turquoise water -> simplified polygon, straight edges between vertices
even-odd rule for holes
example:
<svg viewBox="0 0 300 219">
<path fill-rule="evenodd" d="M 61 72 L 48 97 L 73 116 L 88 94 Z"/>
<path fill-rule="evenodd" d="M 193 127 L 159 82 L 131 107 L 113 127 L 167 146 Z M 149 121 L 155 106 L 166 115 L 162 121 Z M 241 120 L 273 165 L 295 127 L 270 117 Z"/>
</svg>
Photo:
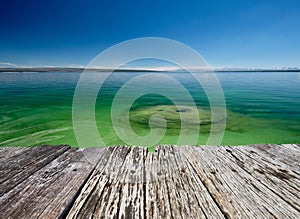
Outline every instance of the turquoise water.
<svg viewBox="0 0 300 219">
<path fill-rule="evenodd" d="M 300 73 L 282 72 L 253 72 L 245 73 L 228 72 L 216 74 L 223 88 L 227 107 L 227 125 L 222 145 L 238 145 L 260 143 L 300 143 Z M 69 144 L 73 146 L 77 146 L 72 124 L 72 103 L 74 91 L 81 73 L 0 73 L 0 146 L 30 146 L 44 144 Z M 163 116 L 167 116 L 168 128 L 164 138 L 158 143 L 165 143 L 172 144 L 176 143 L 180 130 L 180 120 L 175 111 L 172 115 L 172 102 L 166 98 L 159 95 L 151 94 L 142 97 L 135 101 L 130 112 L 132 129 L 138 134 L 145 135 L 150 131 L 148 121 L 150 116 L 157 111 L 161 111 Z M 101 95 L 97 100 L 95 107 L 95 116 L 98 129 L 106 145 L 121 145 L 125 144 L 115 133 L 111 120 L 111 105 L 115 94 L 128 80 L 144 73 L 132 72 L 119 72 L 113 74 L 106 82 L 100 91 Z M 197 105 L 199 110 L 203 110 L 204 114 L 209 110 L 209 105 L 204 91 L 188 73 L 164 73 L 173 77 L 188 89 Z M 200 136 L 197 144 L 205 144 L 210 130 L 210 124 L 200 129 Z M 176 93 L 172 86 L 163 88 Z M 146 82 L 142 86 L 152 86 Z"/>
</svg>

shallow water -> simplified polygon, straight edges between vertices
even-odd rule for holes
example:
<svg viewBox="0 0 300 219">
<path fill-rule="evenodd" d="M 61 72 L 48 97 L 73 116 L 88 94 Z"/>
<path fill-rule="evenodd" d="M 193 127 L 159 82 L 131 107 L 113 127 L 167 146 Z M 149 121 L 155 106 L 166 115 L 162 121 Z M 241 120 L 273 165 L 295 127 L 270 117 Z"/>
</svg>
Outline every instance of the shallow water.
<svg viewBox="0 0 300 219">
<path fill-rule="evenodd" d="M 227 72 L 229 73 L 217 73 L 225 95 L 227 110 L 227 125 L 222 145 L 238 145 L 260 143 L 300 143 L 300 73 L 280 72 L 271 72 L 263 73 L 259 72 L 243 73 Z M 77 146 L 72 124 L 72 103 L 74 91 L 81 73 L 62 73 L 0 73 L 0 145 L 27 146 L 46 144 L 69 144 L 73 146 Z M 166 117 L 168 127 L 165 135 L 159 143 L 176 144 L 180 130 L 180 117 L 172 105 L 172 102 L 165 97 L 153 93 L 143 96 L 134 102 L 130 111 L 130 122 L 132 129 L 139 135 L 144 136 L 150 133 L 149 119 L 154 112 L 159 111 Z M 118 72 L 109 77 L 101 89 L 95 108 L 95 116 L 98 129 L 106 145 L 121 145 L 126 144 L 116 135 L 111 118 L 111 105 L 115 94 L 128 80 L 145 73 L 134 73 Z M 201 113 L 205 117 L 200 118 L 200 135 L 197 144 L 205 144 L 210 131 L 209 110 L 209 104 L 204 91 L 188 73 L 164 73 L 173 77 L 189 91 Z M 172 85 L 168 87 L 166 82 L 163 88 L 174 94 L 178 99 L 183 98 Z M 189 127 L 197 126 L 193 120 L 189 119 Z M 160 128 L 160 120 L 156 120 L 156 128 Z M 141 86 L 153 86 L 146 81 Z M 190 113 L 188 109 L 183 113 Z M 201 123 L 201 119 L 208 124 Z M 136 89 L 140 89 L 137 85 Z"/>
</svg>

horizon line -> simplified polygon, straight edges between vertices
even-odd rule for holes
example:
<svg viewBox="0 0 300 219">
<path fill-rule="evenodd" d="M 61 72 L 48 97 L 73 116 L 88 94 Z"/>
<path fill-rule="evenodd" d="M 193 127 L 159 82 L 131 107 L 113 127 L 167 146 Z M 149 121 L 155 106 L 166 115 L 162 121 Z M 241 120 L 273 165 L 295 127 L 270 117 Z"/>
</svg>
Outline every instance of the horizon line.
<svg viewBox="0 0 300 219">
<path fill-rule="evenodd" d="M 274 71 L 281 72 L 300 72 L 300 68 L 296 67 L 268 68 L 237 68 L 239 67 L 232 68 L 228 67 L 224 68 L 214 68 L 210 67 L 194 68 L 190 68 L 186 69 L 182 68 L 169 68 L 159 67 L 153 68 L 149 67 L 149 68 L 145 67 L 137 68 L 139 67 L 131 68 L 119 68 L 119 69 L 92 67 L 87 68 L 81 67 L 57 67 L 53 66 L 49 67 L 0 67 L 0 72 L 53 72 L 64 71 L 68 72 L 89 71 L 100 72 L 111 71 L 122 72 L 126 71 L 145 72 L 175 72 L 190 71 L 213 72 L 270 72 Z"/>
<path fill-rule="evenodd" d="M 230 71 L 235 70 L 250 70 L 248 71 L 255 70 L 299 70 L 300 66 L 296 66 L 290 67 L 292 66 L 272 67 L 236 67 L 224 66 L 218 67 L 209 65 L 205 66 L 189 66 L 189 67 L 185 69 L 178 66 L 170 66 L 164 65 L 166 66 L 160 65 L 162 66 L 152 66 L 154 67 L 148 66 L 136 66 L 121 68 L 118 69 L 129 70 L 154 71 L 171 71 L 194 70 L 200 70 L 221 71 L 226 70 Z M 93 66 L 83 65 L 71 64 L 63 66 L 56 65 L 48 65 L 32 66 L 20 65 L 10 62 L 0 62 L 0 69 L 80 69 L 84 70 L 84 69 L 107 70 L 112 70 L 114 69 L 108 66 Z"/>
</svg>

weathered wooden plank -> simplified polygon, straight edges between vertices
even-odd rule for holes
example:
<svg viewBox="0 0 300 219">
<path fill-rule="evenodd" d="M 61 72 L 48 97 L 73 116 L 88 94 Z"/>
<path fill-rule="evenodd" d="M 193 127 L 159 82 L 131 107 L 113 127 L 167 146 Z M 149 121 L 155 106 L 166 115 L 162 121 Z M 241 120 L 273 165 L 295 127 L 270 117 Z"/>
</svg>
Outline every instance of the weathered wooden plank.
<svg viewBox="0 0 300 219">
<path fill-rule="evenodd" d="M 259 153 L 262 157 L 266 157 L 275 161 L 279 161 L 279 162 L 287 165 L 292 169 L 296 171 L 300 169 L 300 162 L 299 164 L 300 156 L 300 146 L 295 144 L 285 144 L 281 145 L 267 144 L 258 144 L 256 145 L 251 145 L 244 147 L 249 151 L 255 151 Z"/>
<path fill-rule="evenodd" d="M 91 164 L 87 161 L 84 150 L 93 150 L 93 154 L 97 154 L 101 156 L 103 149 L 74 149 L 74 148 L 65 152 L 45 166 L 31 175 L 21 183 L 20 183 L 13 189 L 4 194 L 0 199 L 0 218 L 54 218 L 63 216 L 74 200 L 79 190 L 80 190 L 90 174 L 93 170 L 95 164 Z M 55 148 L 58 152 L 59 148 Z M 47 154 L 46 151 L 43 152 Z"/>
<path fill-rule="evenodd" d="M 300 196 L 299 198 L 300 190 L 300 179 L 299 172 L 300 174 L 300 169 L 292 171 L 291 165 L 287 165 L 279 160 L 281 159 L 275 159 L 268 157 L 264 156 L 265 154 L 260 150 L 256 150 L 252 147 L 238 146 L 240 147 L 226 147 L 225 146 L 226 150 L 220 150 L 221 154 L 227 153 L 233 162 L 237 163 L 240 167 L 256 178 L 261 183 L 265 185 L 270 190 L 280 197 L 300 212 Z M 272 151 L 278 149 L 278 151 L 282 150 L 282 146 L 272 145 Z M 289 163 L 294 163 L 290 159 Z"/>
<path fill-rule="evenodd" d="M 29 148 L 19 147 L 1 147 L 0 150 L 0 163 L 5 162 L 11 157 L 23 152 L 23 151 L 28 149 Z"/>
<path fill-rule="evenodd" d="M 143 188 L 144 184 L 144 160 L 147 151 L 141 147 L 133 147 L 130 151 L 126 156 L 122 165 L 119 170 L 119 174 L 114 178 L 110 178 L 111 182 L 114 187 L 109 193 L 113 195 L 109 197 L 108 204 L 105 211 L 97 210 L 102 208 L 100 207 L 105 204 L 105 199 L 102 203 L 98 201 L 95 211 L 95 217 L 98 218 L 102 215 L 106 215 L 113 218 L 115 217 L 132 218 L 140 218 L 144 217 L 144 192 Z"/>
<path fill-rule="evenodd" d="M 134 162 L 142 164 L 139 158 L 143 158 L 142 154 L 137 153 L 136 149 L 130 150 L 130 147 L 113 147 L 108 149 L 104 158 L 100 160 L 95 170 L 86 185 L 82 190 L 69 214 L 66 218 L 87 218 L 104 216 L 109 217 L 117 217 L 122 215 L 126 217 L 135 215 L 140 216 L 142 215 L 141 211 L 144 208 L 140 208 L 138 204 L 134 205 L 130 202 L 134 201 L 131 195 L 136 195 L 129 191 L 134 188 L 132 188 L 125 182 L 130 181 L 130 176 L 128 176 L 130 169 L 129 163 Z M 135 170 L 132 174 L 137 173 L 134 179 L 139 181 L 141 172 Z M 144 196 L 134 196 L 139 199 Z M 144 151 L 140 148 L 136 148 L 141 152 Z M 140 209 L 135 211 L 134 208 Z M 138 154 L 138 158 L 134 156 Z M 124 209 L 124 211 L 120 211 L 120 209 Z M 122 204 L 122 199 L 125 202 Z"/>
<path fill-rule="evenodd" d="M 208 218 L 300 218 L 299 207 L 299 167 L 300 145 L 256 145 L 236 147 L 199 147 L 193 146 L 176 147 L 164 145 L 158 146 L 155 153 L 149 153 L 146 148 L 138 147 L 116 147 L 88 149 L 70 149 L 62 147 L 54 147 L 41 149 L 31 148 L 20 149 L 0 148 L 0 152 L 4 150 L 2 162 L 0 157 L 0 180 L 5 183 L 14 178 L 17 182 L 0 197 L 0 218 L 55 218 L 59 217 L 76 218 L 101 218 L 105 217 L 118 218 Z M 22 179 L 22 172 L 27 176 Z M 52 148 L 58 152 L 50 152 Z M 9 170 L 3 168 L 6 164 Z M 37 163 L 40 168 L 35 168 Z"/>
<path fill-rule="evenodd" d="M 185 156 L 181 152 L 181 147 L 165 146 L 158 147 L 159 163 L 158 168 L 160 172 L 167 170 L 164 180 L 166 185 L 166 189 L 160 189 L 156 201 L 161 205 L 170 205 L 171 214 L 159 215 L 159 219 L 162 216 L 168 218 L 174 217 L 179 218 L 205 218 L 209 217 L 216 218 L 224 218 L 223 214 L 203 184 L 195 171 L 190 165 Z M 167 200 L 163 201 L 161 200 L 164 195 L 170 196 Z M 161 183 L 157 186 L 160 188 Z M 151 217 L 150 213 L 148 216 Z"/>
<path fill-rule="evenodd" d="M 110 166 L 107 166 L 112 157 L 109 155 L 113 152 L 110 152 L 115 148 L 111 147 L 110 148 L 104 151 L 102 156 L 93 172 L 88 180 L 83 187 L 67 217 L 70 218 L 91 218 L 93 214 L 93 210 L 89 207 L 91 206 L 93 207 L 98 199 L 98 196 L 100 196 L 102 191 L 104 187 L 108 181 L 108 178 L 105 173 L 104 168 Z"/>
<path fill-rule="evenodd" d="M 145 209 L 147 218 L 157 218 L 161 217 L 161 218 L 169 216 L 170 217 L 180 211 L 176 208 L 174 212 L 171 211 L 171 204 L 169 201 L 173 195 L 173 193 L 168 194 L 167 189 L 168 191 L 167 178 L 168 172 L 164 164 L 167 161 L 163 157 L 161 152 L 158 148 L 156 153 L 148 153 L 145 162 L 145 193 L 146 197 L 145 198 Z"/>
<path fill-rule="evenodd" d="M 62 145 L 60 146 L 42 146 L 30 148 L 25 149 L 14 155 L 7 158 L 0 163 L 0 181 L 1 185 L 0 190 L 0 197 L 35 172 L 50 162 L 61 154 L 68 150 L 71 147 Z"/>
<path fill-rule="evenodd" d="M 173 147 L 169 147 L 165 146 L 158 149 L 158 153 L 148 153 L 145 149 L 137 147 L 130 148 L 126 147 L 118 147 L 114 148 L 111 154 L 107 154 L 108 158 L 103 162 L 101 161 L 77 199 L 67 218 L 99 218 L 103 216 L 114 218 L 163 218 L 180 217 L 185 218 L 193 216 L 199 218 L 205 218 L 210 215 L 216 218 L 224 218 L 224 216 L 196 174 L 193 169 L 187 166 L 190 163 L 183 161 L 184 157 Z"/>
<path fill-rule="evenodd" d="M 201 179 L 222 210 L 228 217 L 239 218 L 268 218 L 272 217 L 283 218 L 299 218 L 300 214 L 296 209 L 263 184 L 250 172 L 244 170 L 238 160 L 233 161 L 230 153 L 223 147 L 183 147 L 182 151 Z"/>
</svg>

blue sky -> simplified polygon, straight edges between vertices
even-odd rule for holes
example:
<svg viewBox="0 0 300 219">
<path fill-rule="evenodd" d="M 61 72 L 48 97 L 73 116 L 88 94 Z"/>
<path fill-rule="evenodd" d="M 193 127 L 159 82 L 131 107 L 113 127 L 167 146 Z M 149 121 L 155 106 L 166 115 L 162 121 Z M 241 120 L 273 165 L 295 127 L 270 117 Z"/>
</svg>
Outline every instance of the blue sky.
<svg viewBox="0 0 300 219">
<path fill-rule="evenodd" d="M 85 66 L 97 55 L 105 49 L 115 44 L 132 38 L 152 36 L 169 38 L 186 44 L 197 51 L 214 67 L 258 67 L 267 68 L 287 66 L 300 68 L 300 0 L 246 0 L 226 0 L 164 1 L 160 0 L 144 1 L 140 0 L 112 1 L 99 0 L 95 1 L 33 0 L 22 1 L 11 0 L 1 2 L 0 25 L 0 66 L 4 66 L 10 63 L 20 66 Z"/>
</svg>

